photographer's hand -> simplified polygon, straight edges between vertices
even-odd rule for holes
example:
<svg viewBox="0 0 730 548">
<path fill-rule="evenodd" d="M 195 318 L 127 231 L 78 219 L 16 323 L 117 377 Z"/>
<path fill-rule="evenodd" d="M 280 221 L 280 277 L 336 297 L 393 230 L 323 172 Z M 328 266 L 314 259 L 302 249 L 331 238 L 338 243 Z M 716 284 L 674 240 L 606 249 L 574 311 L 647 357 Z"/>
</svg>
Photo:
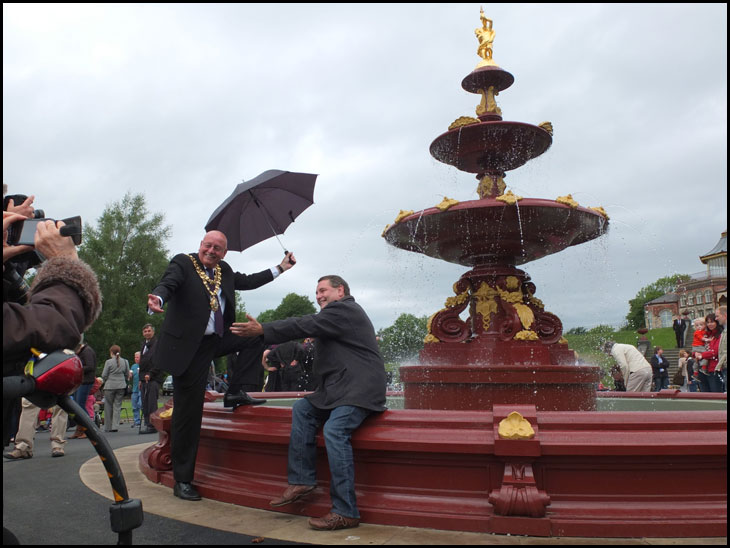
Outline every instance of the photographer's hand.
<svg viewBox="0 0 730 548">
<path fill-rule="evenodd" d="M 72 238 L 60 235 L 60 228 L 65 224 L 61 221 L 57 221 L 58 227 L 53 221 L 49 220 L 38 224 L 35 235 L 35 247 L 45 258 L 64 257 L 74 259 L 78 259 L 77 251 Z"/>
<path fill-rule="evenodd" d="M 26 217 L 17 213 L 3 211 L 3 264 L 9 259 L 20 254 L 33 250 L 32 246 L 11 246 L 7 244 L 8 229 L 13 222 L 27 219 Z"/>
<path fill-rule="evenodd" d="M 35 211 L 32 206 L 35 196 L 29 196 L 21 205 L 15 205 L 13 200 L 11 198 L 8 202 L 7 211 L 14 213 L 18 213 L 28 218 L 33 218 Z"/>
</svg>

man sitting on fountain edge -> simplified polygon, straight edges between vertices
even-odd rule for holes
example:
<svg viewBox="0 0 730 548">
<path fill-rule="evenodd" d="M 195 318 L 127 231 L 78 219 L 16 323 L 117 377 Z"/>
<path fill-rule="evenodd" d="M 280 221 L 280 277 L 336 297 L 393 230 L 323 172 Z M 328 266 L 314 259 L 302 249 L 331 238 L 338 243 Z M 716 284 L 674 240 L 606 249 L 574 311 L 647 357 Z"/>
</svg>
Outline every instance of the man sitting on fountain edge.
<svg viewBox="0 0 730 548">
<path fill-rule="evenodd" d="M 278 507 L 292 503 L 313 492 L 316 487 L 316 433 L 322 424 L 331 475 L 332 510 L 322 518 L 309 520 L 310 527 L 317 530 L 332 530 L 357 527 L 360 517 L 356 504 L 353 455 L 350 440 L 352 432 L 372 413 L 385 410 L 386 377 L 384 363 L 379 351 L 373 326 L 365 312 L 350 294 L 349 286 L 340 276 L 330 275 L 319 278 L 315 297 L 322 310 L 317 314 L 260 324 L 250 315 L 248 323 L 234 323 L 230 330 L 237 335 L 245 337 L 263 335 L 266 344 L 281 343 L 295 339 L 315 337 L 315 361 L 314 370 L 318 383 L 316 392 L 296 402 L 292 411 L 292 423 L 288 459 L 288 487 L 279 499 L 271 501 L 271 506 Z"/>
</svg>

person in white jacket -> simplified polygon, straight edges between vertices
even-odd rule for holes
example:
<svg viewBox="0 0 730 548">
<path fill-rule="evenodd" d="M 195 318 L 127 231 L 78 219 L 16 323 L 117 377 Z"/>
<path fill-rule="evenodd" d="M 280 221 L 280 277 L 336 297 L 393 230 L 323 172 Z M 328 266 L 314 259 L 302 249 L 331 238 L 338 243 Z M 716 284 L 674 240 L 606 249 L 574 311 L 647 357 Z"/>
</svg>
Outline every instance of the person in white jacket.
<svg viewBox="0 0 730 548">
<path fill-rule="evenodd" d="M 603 351 L 613 357 L 620 367 L 626 387 L 626 392 L 647 392 L 651 391 L 652 379 L 652 368 L 650 364 L 635 346 L 627 344 L 616 343 L 612 341 L 606 341 L 603 346 Z"/>
</svg>

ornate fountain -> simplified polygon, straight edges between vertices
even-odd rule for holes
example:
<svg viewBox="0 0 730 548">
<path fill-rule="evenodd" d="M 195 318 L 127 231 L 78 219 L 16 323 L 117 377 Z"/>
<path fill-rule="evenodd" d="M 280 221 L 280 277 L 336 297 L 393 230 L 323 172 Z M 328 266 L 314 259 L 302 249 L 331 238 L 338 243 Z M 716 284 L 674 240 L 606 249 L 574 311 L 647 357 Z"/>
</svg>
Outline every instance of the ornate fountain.
<svg viewBox="0 0 730 548">
<path fill-rule="evenodd" d="M 534 403 L 539 410 L 595 410 L 595 389 L 599 374 L 598 367 L 574 365 L 575 357 L 562 336 L 562 325 L 558 317 L 546 311 L 528 274 L 515 267 L 602 236 L 608 229 L 608 217 L 602 208 L 583 208 L 568 195 L 549 200 L 520 197 L 506 190 L 505 175 L 544 153 L 552 143 L 552 123 L 536 125 L 504 120 L 494 97 L 512 85 L 514 76 L 494 63 L 492 49 L 495 34 L 491 22 L 481 13 L 482 26 L 476 29 L 482 61 L 461 83 L 466 91 L 482 95 L 474 117 L 462 116 L 450 125 L 448 131 L 435 139 L 429 148 L 433 157 L 462 171 L 476 174 L 478 199 L 462 202 L 447 198 L 433 208 L 417 212 L 401 211 L 393 224 L 387 227 L 382 236 L 393 246 L 472 268 L 454 284 L 454 296 L 447 298 L 443 309 L 432 315 L 419 365 L 401 369 L 407 407 L 431 409 L 484 409 L 495 403 Z M 468 309 L 468 319 L 460 317 Z"/>
<path fill-rule="evenodd" d="M 465 90 L 482 95 L 476 118 L 462 117 L 431 144 L 431 153 L 436 159 L 477 175 L 479 199 L 461 202 L 447 199 L 432 209 L 402 212 L 383 235 L 394 246 L 472 268 L 454 284 L 454 294 L 432 318 L 420 363 L 401 368 L 406 407 L 368 418 L 352 437 L 358 504 L 364 523 L 539 536 L 631 537 L 727 536 L 727 411 L 595 412 L 598 367 L 578 366 L 563 337 L 561 321 L 544 308 L 528 275 L 515 267 L 605 234 L 609 221 L 602 208 L 582 208 L 569 195 L 553 200 L 523 198 L 505 190 L 504 175 L 545 152 L 552 142 L 552 125 L 504 121 L 494 97 L 513 83 L 513 76 L 493 63 L 493 23 L 482 14 L 477 34 L 481 63 L 461 82 Z M 209 393 L 205 407 L 194 483 L 203 497 L 264 509 L 285 488 L 291 409 L 273 406 L 239 407 L 232 413 L 217 400 L 221 395 Z M 169 442 L 170 412 L 154 414 L 151 420 L 160 433 L 159 443 L 140 454 L 139 466 L 150 480 L 173 487 Z M 277 510 L 309 517 L 329 511 L 329 476 L 323 439 L 319 438 L 318 487 L 309 498 Z M 693 397 L 664 390 L 658 397 Z M 268 400 L 301 394 L 262 394 Z"/>
</svg>

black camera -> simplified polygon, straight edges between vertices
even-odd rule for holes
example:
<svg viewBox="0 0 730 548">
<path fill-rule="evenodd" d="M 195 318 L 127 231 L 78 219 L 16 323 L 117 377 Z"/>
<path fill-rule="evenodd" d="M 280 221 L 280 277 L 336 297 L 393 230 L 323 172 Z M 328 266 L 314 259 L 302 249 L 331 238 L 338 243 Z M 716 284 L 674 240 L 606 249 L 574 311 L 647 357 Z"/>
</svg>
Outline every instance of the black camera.
<svg viewBox="0 0 730 548">
<path fill-rule="evenodd" d="M 35 251 L 31 251 L 12 258 L 4 264 L 3 281 L 4 300 L 23 304 L 27 302 L 29 289 L 24 277 L 26 271 L 41 264 L 45 258 Z M 35 209 L 33 218 L 13 222 L 8 229 L 8 236 L 7 241 L 8 245 L 34 245 L 36 229 L 39 223 L 46 220 L 44 210 Z M 60 229 L 61 235 L 71 237 L 75 245 L 81 245 L 82 224 L 80 216 L 64 219 L 65 226 Z M 28 196 L 17 194 L 4 196 L 4 211 L 7 210 L 9 202 L 13 200 L 14 205 L 22 204 Z"/>
<path fill-rule="evenodd" d="M 35 209 L 33 218 L 15 222 L 9 227 L 7 241 L 8 245 L 34 245 L 35 235 L 36 230 L 39 223 L 48 220 L 57 221 L 53 219 L 47 219 L 43 210 L 39 209 Z M 65 225 L 60 231 L 61 235 L 71 237 L 75 245 L 81 245 L 82 224 L 80 215 L 62 220 Z M 22 203 L 28 198 L 24 195 L 17 194 L 4 196 L 4 212 L 7 208 L 11 199 L 15 205 Z"/>
<path fill-rule="evenodd" d="M 7 241 L 8 245 L 34 245 L 36 231 L 38 224 L 50 220 L 56 222 L 54 219 L 40 218 L 35 218 L 17 221 L 9 227 Z M 60 230 L 60 235 L 71 237 L 75 245 L 81 245 L 81 217 L 77 216 L 72 218 L 62 219 L 65 225 Z"/>
</svg>

